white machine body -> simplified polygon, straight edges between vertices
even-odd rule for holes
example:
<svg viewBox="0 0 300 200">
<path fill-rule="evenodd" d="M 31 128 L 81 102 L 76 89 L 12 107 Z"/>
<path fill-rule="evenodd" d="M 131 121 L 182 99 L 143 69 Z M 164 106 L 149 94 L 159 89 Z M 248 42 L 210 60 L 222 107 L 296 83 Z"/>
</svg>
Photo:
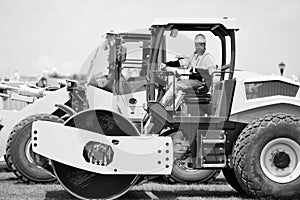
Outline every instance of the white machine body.
<svg viewBox="0 0 300 200">
<path fill-rule="evenodd" d="M 123 136 L 119 137 L 113 136 L 107 136 L 89 131 L 66 126 L 57 123 L 41 121 L 38 121 L 33 123 L 32 135 L 33 151 L 58 162 L 89 171 L 104 174 L 170 174 L 172 170 L 173 158 L 173 150 L 172 139 L 169 137 L 147 136 Z M 100 164 L 97 161 L 87 160 L 83 156 L 85 149 L 92 149 L 87 145 L 94 143 L 94 150 L 98 149 L 90 154 L 90 159 L 98 156 L 104 152 L 100 152 L 101 146 L 107 148 L 109 152 L 108 153 L 111 158 Z"/>
</svg>

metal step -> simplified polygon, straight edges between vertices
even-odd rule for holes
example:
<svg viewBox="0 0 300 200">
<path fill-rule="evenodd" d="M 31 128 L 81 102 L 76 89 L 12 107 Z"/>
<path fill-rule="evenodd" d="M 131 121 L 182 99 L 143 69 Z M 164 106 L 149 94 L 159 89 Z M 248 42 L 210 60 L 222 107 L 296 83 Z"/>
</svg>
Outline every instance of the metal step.
<svg viewBox="0 0 300 200">
<path fill-rule="evenodd" d="M 203 139 L 202 142 L 202 144 L 215 144 L 220 143 L 225 144 L 226 140 L 224 139 Z"/>
<path fill-rule="evenodd" d="M 203 163 L 202 168 L 225 168 L 226 166 L 226 164 L 222 164 L 224 163 L 220 164 L 204 164 Z"/>
<path fill-rule="evenodd" d="M 197 133 L 197 148 L 196 163 L 196 167 L 199 168 L 221 168 L 226 167 L 225 142 L 226 144 L 226 132 L 222 130 L 198 130 Z"/>
</svg>

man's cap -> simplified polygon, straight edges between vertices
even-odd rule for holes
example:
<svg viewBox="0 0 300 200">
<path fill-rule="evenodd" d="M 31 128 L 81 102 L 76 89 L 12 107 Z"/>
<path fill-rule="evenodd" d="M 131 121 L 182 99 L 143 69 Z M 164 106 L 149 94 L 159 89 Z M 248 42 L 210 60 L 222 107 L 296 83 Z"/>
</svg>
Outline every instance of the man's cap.
<svg viewBox="0 0 300 200">
<path fill-rule="evenodd" d="M 195 36 L 194 43 L 206 43 L 206 39 L 204 35 L 203 34 L 199 34 Z"/>
</svg>

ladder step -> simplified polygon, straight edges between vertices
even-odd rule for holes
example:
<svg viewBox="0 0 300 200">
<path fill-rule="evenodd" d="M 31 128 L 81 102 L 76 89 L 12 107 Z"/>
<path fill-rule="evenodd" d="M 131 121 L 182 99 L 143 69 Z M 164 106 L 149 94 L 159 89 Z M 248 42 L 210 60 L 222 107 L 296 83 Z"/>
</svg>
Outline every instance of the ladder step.
<svg viewBox="0 0 300 200">
<path fill-rule="evenodd" d="M 211 144 L 222 143 L 222 144 L 226 142 L 226 140 L 224 139 L 203 139 L 202 142 L 202 144 Z"/>
<path fill-rule="evenodd" d="M 225 164 L 221 163 L 219 164 L 202 164 L 202 167 L 205 168 L 221 168 L 226 167 L 226 164 L 224 163 Z"/>
</svg>

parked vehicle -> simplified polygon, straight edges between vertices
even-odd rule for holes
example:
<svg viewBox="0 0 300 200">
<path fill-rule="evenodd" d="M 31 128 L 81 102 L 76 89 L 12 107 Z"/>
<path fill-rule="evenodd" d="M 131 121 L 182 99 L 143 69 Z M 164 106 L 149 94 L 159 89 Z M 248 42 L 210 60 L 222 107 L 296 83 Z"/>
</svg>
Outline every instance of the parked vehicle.
<svg viewBox="0 0 300 200">
<path fill-rule="evenodd" d="M 14 112 L 14 115 L 5 115 L 2 130 L 4 138 L 2 144 L 6 144 L 5 157 L 8 166 L 19 178 L 25 182 L 38 183 L 44 183 L 51 182 L 56 180 L 53 174 L 49 159 L 33 153 L 30 133 L 33 122 L 38 120 L 62 123 L 68 118 L 76 113 L 85 109 L 100 108 L 116 112 L 128 118 L 138 129 L 141 133 L 141 123 L 146 112 L 143 106 L 146 102 L 146 85 L 147 63 L 150 50 L 150 43 L 151 35 L 140 33 L 107 33 L 103 38 L 103 45 L 95 49 L 83 65 L 79 74 L 85 78 L 78 82 L 68 81 L 67 86 L 57 91 L 51 91 L 45 100 L 37 100 L 44 95 L 45 90 L 40 88 L 29 88 L 33 91 L 29 94 L 23 92 L 22 98 L 34 98 L 33 104 L 18 112 Z M 179 182 L 184 183 L 206 183 L 213 180 L 220 172 L 220 170 L 194 170 L 187 166 L 187 162 L 190 158 L 179 148 L 177 154 L 177 160 L 172 174 L 164 177 L 168 182 L 175 183 Z M 122 48 L 121 52 L 122 60 L 122 69 L 117 71 L 113 68 L 115 64 L 114 59 L 114 54 L 116 49 L 110 48 L 111 42 L 116 38 L 122 38 Z M 182 146 L 184 143 L 182 135 L 176 137 L 177 147 L 188 148 L 186 144 Z M 126 82 L 122 82 L 117 88 L 114 82 L 115 78 L 120 76 Z M 108 51 L 103 51 L 102 46 L 106 47 Z M 113 92 L 116 89 L 120 92 L 117 94 Z M 18 118 L 14 117 L 18 114 Z"/>
<path fill-rule="evenodd" d="M 174 157 L 174 142 L 171 137 L 173 133 L 181 132 L 188 141 L 191 158 L 188 165 L 193 169 L 222 169 L 225 177 L 229 184 L 238 191 L 256 198 L 299 198 L 300 160 L 299 84 L 280 77 L 273 77 L 269 78 L 261 77 L 238 80 L 233 78 L 236 52 L 235 45 L 235 34 L 238 28 L 232 19 L 161 19 L 155 21 L 151 27 L 151 45 L 147 69 L 146 84 L 139 83 L 136 88 L 142 88 L 146 85 L 147 115 L 141 123 L 142 136 L 134 122 L 124 115 L 126 109 L 118 105 L 119 113 L 105 108 L 84 110 L 68 118 L 64 124 L 38 121 L 33 123 L 32 134 L 33 151 L 52 160 L 52 168 L 58 180 L 68 192 L 81 199 L 114 199 L 124 194 L 135 184 L 152 176 L 160 174 L 170 175 L 173 169 Z M 159 96 L 167 85 L 164 77 L 174 76 L 174 73 L 159 70 L 160 63 L 166 61 L 166 51 L 171 45 L 165 39 L 169 33 L 176 38 L 174 33 L 184 31 L 204 31 L 212 33 L 219 40 L 221 48 L 221 63 L 215 75 L 219 78 L 214 83 L 210 94 L 198 94 L 196 90 L 193 95 L 189 95 L 184 91 L 182 104 L 178 108 L 174 106 L 172 110 L 167 110 L 158 102 Z M 115 38 L 111 43 L 114 50 L 114 68 L 118 71 L 122 71 L 122 38 Z M 114 80 L 114 95 L 124 94 L 120 86 L 127 83 L 119 73 Z M 128 116 L 134 115 L 130 111 Z M 131 96 L 125 99 L 130 101 Z"/>
</svg>

